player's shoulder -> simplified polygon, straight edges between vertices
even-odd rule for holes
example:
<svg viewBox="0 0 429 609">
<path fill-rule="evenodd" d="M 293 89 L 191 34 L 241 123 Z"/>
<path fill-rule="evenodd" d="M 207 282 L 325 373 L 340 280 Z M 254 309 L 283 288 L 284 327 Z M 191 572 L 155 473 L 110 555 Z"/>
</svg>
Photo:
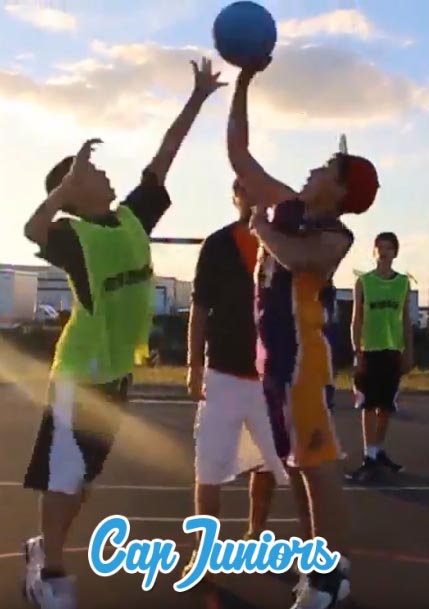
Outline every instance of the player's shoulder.
<svg viewBox="0 0 429 609">
<path fill-rule="evenodd" d="M 339 232 L 343 234 L 347 237 L 348 237 L 353 243 L 355 238 L 353 232 L 342 220 L 338 218 L 333 224 L 334 228 L 336 228 Z"/>
<path fill-rule="evenodd" d="M 204 240 L 204 244 L 208 244 L 209 245 L 221 243 L 230 238 L 234 231 L 237 226 L 237 222 L 233 222 L 217 230 L 212 233 Z"/>
<path fill-rule="evenodd" d="M 64 230 L 65 231 L 69 230 L 72 226 L 73 220 L 76 218 L 68 217 L 62 217 L 52 223 L 51 223 L 50 227 L 51 229 L 56 231 L 60 231 Z"/>
</svg>

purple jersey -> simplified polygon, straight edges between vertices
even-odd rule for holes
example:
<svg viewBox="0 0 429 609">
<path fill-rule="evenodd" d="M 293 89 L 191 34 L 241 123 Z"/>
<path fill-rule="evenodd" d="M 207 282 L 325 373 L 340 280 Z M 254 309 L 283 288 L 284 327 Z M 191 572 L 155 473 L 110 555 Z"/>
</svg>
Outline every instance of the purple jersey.
<svg viewBox="0 0 429 609">
<path fill-rule="evenodd" d="M 258 332 L 257 363 L 259 374 L 268 374 L 287 383 L 291 380 L 296 364 L 302 341 L 314 340 L 319 336 L 324 336 L 332 352 L 335 290 L 332 280 L 326 281 L 310 273 L 292 273 L 281 265 L 261 247 L 256 268 L 256 320 Z M 349 236 L 352 244 L 353 237 L 346 227 L 338 220 L 332 219 L 313 221 L 305 219 L 305 207 L 303 201 L 295 200 L 278 205 L 273 212 L 272 224 L 275 229 L 285 234 L 294 234 L 302 236 L 323 230 L 343 232 Z"/>
</svg>

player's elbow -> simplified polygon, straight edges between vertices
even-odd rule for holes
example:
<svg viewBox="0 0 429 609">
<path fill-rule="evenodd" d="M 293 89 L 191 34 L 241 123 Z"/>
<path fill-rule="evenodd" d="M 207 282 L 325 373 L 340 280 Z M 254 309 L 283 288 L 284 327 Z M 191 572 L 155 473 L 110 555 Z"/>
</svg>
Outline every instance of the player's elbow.
<svg viewBox="0 0 429 609">
<path fill-rule="evenodd" d="M 38 227 L 36 223 L 31 219 L 26 224 L 24 228 L 24 235 L 27 239 L 33 243 L 37 244 L 39 246 L 45 245 L 47 238 L 47 232 Z"/>
<path fill-rule="evenodd" d="M 233 146 L 228 148 L 228 155 L 231 166 L 236 176 L 240 178 L 244 181 L 248 175 L 247 162 L 248 155 L 245 147 L 233 143 Z"/>
<path fill-rule="evenodd" d="M 32 242 L 37 243 L 37 236 L 38 232 L 35 227 L 33 222 L 30 220 L 25 224 L 24 229 L 24 235 L 28 240 Z"/>
</svg>

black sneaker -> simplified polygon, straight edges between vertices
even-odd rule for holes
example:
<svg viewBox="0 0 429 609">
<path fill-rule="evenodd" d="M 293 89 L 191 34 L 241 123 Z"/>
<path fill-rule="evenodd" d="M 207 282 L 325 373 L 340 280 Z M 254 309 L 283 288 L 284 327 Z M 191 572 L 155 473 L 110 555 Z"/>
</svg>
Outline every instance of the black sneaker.
<svg viewBox="0 0 429 609">
<path fill-rule="evenodd" d="M 338 603 L 346 599 L 350 594 L 350 583 L 348 579 L 339 569 L 335 569 L 334 571 L 328 574 L 324 574 L 312 573 L 308 575 L 299 590 L 294 604 L 291 609 L 329 609 L 333 607 Z"/>
<path fill-rule="evenodd" d="M 302 574 L 299 570 L 298 562 L 296 560 L 291 570 L 299 575 L 299 580 L 292 590 L 292 594 L 295 599 L 299 596 L 303 589 L 308 585 L 309 575 Z M 349 582 L 350 578 L 350 564 L 349 560 L 344 557 L 341 557 L 340 562 L 335 571 L 339 574 L 340 578 L 340 582 L 343 579 Z"/>
<path fill-rule="evenodd" d="M 356 470 L 350 474 L 345 475 L 347 480 L 353 482 L 367 482 L 373 480 L 377 472 L 378 461 L 367 456 L 366 456 L 363 461 L 361 466 Z"/>
<path fill-rule="evenodd" d="M 403 471 L 404 470 L 403 466 L 392 461 L 387 455 L 385 451 L 380 451 L 377 456 L 377 462 L 378 464 L 387 468 L 392 472 L 395 473 L 399 473 Z"/>
</svg>

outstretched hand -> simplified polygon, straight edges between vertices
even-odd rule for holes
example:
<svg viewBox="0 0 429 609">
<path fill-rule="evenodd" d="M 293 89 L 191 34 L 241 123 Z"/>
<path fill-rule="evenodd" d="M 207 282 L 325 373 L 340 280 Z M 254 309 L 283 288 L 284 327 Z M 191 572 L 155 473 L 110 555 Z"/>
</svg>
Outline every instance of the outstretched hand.
<svg viewBox="0 0 429 609">
<path fill-rule="evenodd" d="M 82 179 L 87 172 L 90 166 L 91 157 L 94 147 L 98 144 L 102 143 L 101 139 L 95 138 L 86 141 L 81 147 L 75 157 L 68 173 L 64 178 L 61 185 L 62 189 L 66 189 L 69 197 L 76 195 L 75 191 L 79 189 Z"/>
<path fill-rule="evenodd" d="M 249 64 L 247 66 L 243 67 L 241 71 L 240 76 L 245 78 L 250 81 L 256 74 L 256 73 L 264 71 L 272 62 L 272 58 L 273 57 L 269 56 L 264 57 L 264 58 Z"/>
<path fill-rule="evenodd" d="M 211 60 L 203 57 L 201 61 L 201 66 L 199 67 L 196 61 L 191 61 L 195 79 L 194 90 L 202 95 L 209 96 L 218 89 L 227 85 L 228 83 L 220 81 L 219 82 L 220 72 L 213 73 Z"/>
</svg>

